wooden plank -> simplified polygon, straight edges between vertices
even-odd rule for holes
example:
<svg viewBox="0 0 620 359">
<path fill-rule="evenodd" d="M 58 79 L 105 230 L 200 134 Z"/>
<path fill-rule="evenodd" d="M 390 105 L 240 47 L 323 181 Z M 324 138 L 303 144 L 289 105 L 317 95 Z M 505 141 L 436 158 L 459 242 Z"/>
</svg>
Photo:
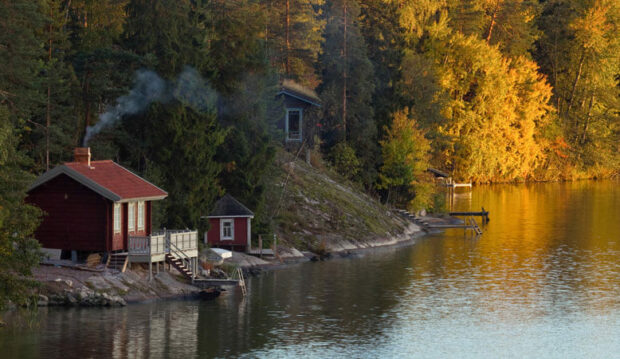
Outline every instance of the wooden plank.
<svg viewBox="0 0 620 359">
<path fill-rule="evenodd" d="M 476 227 L 472 225 L 448 224 L 430 224 L 426 227 L 433 229 L 447 229 L 451 228 L 466 229 L 473 229 Z"/>
<path fill-rule="evenodd" d="M 449 215 L 452 216 L 481 216 L 483 217 L 488 216 L 489 212 L 449 212 Z"/>
<path fill-rule="evenodd" d="M 200 287 L 205 286 L 216 286 L 214 287 L 223 286 L 236 286 L 239 284 L 239 280 L 227 279 L 209 279 L 197 278 L 199 279 L 194 279 L 193 284 Z"/>
</svg>

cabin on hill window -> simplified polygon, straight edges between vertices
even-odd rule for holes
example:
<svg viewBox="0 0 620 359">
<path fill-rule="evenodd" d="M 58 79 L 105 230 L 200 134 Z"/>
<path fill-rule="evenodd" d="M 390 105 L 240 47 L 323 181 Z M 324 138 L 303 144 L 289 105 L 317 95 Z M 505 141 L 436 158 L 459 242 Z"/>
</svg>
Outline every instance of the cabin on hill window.
<svg viewBox="0 0 620 359">
<path fill-rule="evenodd" d="M 287 109 L 286 120 L 286 126 L 285 130 L 286 136 L 286 141 L 302 141 L 302 109 L 297 108 L 295 109 Z"/>
<path fill-rule="evenodd" d="M 313 134 L 311 130 L 313 126 L 310 120 L 311 118 L 310 113 L 313 108 L 320 108 L 320 100 L 317 95 L 313 90 L 298 84 L 291 80 L 284 80 L 281 85 L 281 89 L 276 96 L 282 99 L 286 110 L 284 118 L 278 122 L 278 128 L 284 131 L 284 139 L 285 143 L 290 144 L 301 143 L 305 140 L 310 140 Z"/>
</svg>

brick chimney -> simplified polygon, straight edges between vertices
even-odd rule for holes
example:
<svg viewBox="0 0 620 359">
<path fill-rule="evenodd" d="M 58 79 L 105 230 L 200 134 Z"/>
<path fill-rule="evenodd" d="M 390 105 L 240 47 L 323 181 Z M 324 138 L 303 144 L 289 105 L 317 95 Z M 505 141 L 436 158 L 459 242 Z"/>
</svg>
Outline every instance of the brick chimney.
<svg viewBox="0 0 620 359">
<path fill-rule="evenodd" d="M 76 147 L 74 150 L 74 161 L 76 162 L 85 164 L 90 167 L 91 155 L 90 151 L 90 147 Z"/>
</svg>

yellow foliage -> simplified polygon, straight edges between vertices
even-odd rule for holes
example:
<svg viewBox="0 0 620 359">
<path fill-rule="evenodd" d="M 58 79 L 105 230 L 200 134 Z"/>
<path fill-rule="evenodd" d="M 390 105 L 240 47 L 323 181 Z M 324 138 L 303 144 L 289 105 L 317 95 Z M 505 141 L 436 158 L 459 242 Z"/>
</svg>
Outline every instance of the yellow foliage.
<svg viewBox="0 0 620 359">
<path fill-rule="evenodd" d="M 497 47 L 487 45 L 483 40 L 453 32 L 450 39 L 450 46 L 437 45 L 436 67 L 443 96 L 442 115 L 447 121 L 437 131 L 449 139 L 438 145 L 444 150 L 435 154 L 435 160 L 447 168 L 452 167 L 455 177 L 478 182 L 503 181 L 527 178 L 533 176 L 535 168 L 541 164 L 544 157 L 543 144 L 536 138 L 553 108 L 548 104 L 551 95 L 551 89 L 533 61 L 520 57 L 513 59 L 504 58 Z"/>
</svg>

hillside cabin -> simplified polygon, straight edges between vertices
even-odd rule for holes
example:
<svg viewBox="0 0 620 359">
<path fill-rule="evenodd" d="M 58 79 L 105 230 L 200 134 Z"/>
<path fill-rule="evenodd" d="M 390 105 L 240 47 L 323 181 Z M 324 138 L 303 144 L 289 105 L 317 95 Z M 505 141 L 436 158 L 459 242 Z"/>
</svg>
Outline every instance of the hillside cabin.
<svg viewBox="0 0 620 359">
<path fill-rule="evenodd" d="M 285 110 L 284 118 L 278 122 L 278 128 L 284 131 L 284 141 L 291 144 L 300 143 L 309 138 L 313 135 L 312 121 L 309 121 L 310 115 L 312 109 L 321 107 L 319 98 L 315 91 L 306 87 L 302 86 L 291 80 L 284 80 L 281 85 L 277 97 L 282 99 L 284 104 Z"/>
<path fill-rule="evenodd" d="M 43 248 L 58 249 L 62 250 L 65 257 L 68 251 L 74 257 L 78 253 L 128 251 L 129 236 L 151 236 L 151 222 L 152 202 L 167 198 L 166 192 L 111 160 L 91 161 L 90 148 L 75 148 L 74 153 L 74 162 L 69 162 L 58 166 L 38 177 L 29 189 L 26 201 L 42 209 L 45 213 L 42 222 L 35 233 L 35 237 L 41 244 Z"/>
<path fill-rule="evenodd" d="M 250 210 L 230 195 L 226 194 L 216 202 L 215 207 L 211 214 L 207 217 L 210 223 L 210 229 L 205 235 L 205 242 L 213 247 L 223 248 L 240 251 L 249 251 L 251 248 L 251 221 L 254 215 Z"/>
</svg>

